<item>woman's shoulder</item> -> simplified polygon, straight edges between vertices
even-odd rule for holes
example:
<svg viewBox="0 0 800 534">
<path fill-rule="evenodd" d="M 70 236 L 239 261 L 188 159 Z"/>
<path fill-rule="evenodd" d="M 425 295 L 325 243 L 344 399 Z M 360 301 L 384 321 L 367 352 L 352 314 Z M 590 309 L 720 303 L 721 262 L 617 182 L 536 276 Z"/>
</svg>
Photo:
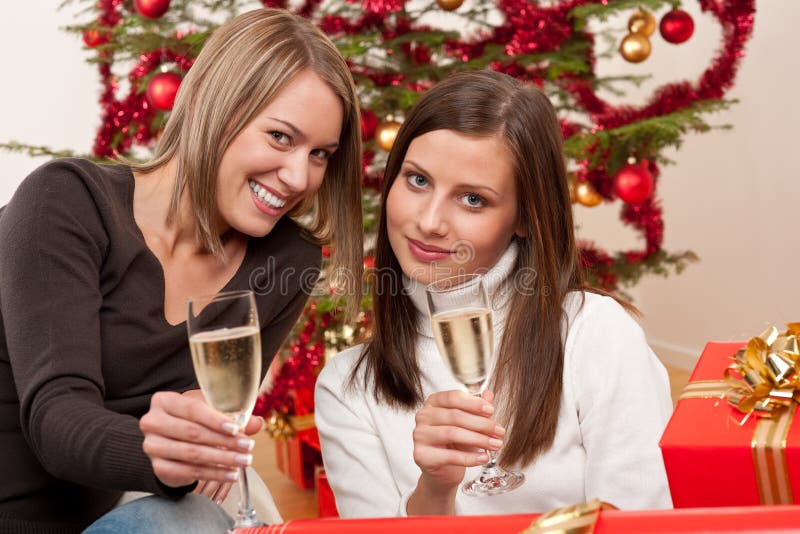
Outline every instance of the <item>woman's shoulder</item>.
<svg viewBox="0 0 800 534">
<path fill-rule="evenodd" d="M 589 292 L 574 292 L 569 295 L 565 306 L 566 320 L 565 357 L 572 365 L 585 366 L 622 364 L 625 360 L 638 354 L 651 354 L 643 329 L 634 317 L 618 302 L 612 297 Z"/>
<path fill-rule="evenodd" d="M 616 300 L 610 296 L 584 291 L 573 291 L 568 294 L 563 306 L 568 326 L 568 331 L 591 331 L 612 336 L 622 330 L 628 331 L 635 330 L 641 331 L 641 327 L 631 314 Z"/>
<path fill-rule="evenodd" d="M 318 378 L 318 382 L 322 379 L 337 381 L 348 377 L 351 375 L 366 345 L 363 343 L 348 348 L 328 358 Z"/>
<path fill-rule="evenodd" d="M 23 208 L 36 208 L 52 203 L 67 205 L 74 209 L 76 216 L 81 214 L 81 208 L 98 207 L 123 200 L 125 187 L 129 187 L 130 172 L 126 166 L 118 164 L 99 164 L 82 158 L 60 158 L 49 161 L 37 168 L 20 183 L 9 205 L 18 205 Z M 128 180 L 124 179 L 127 174 Z"/>
<path fill-rule="evenodd" d="M 63 227 L 74 228 L 76 224 L 96 240 L 104 240 L 104 225 L 126 207 L 126 187 L 130 187 L 130 171 L 126 166 L 101 164 L 78 158 L 59 158 L 46 163 L 39 167 L 21 182 L 8 204 L 3 210 L 3 224 L 4 238 L 10 238 L 4 233 L 9 231 L 21 239 L 30 239 L 51 236 L 56 239 L 55 231 Z"/>
<path fill-rule="evenodd" d="M 645 373 L 661 366 L 648 344 L 644 331 L 637 321 L 621 304 L 611 297 L 587 292 L 582 294 L 571 295 L 568 311 L 571 315 L 565 339 L 565 364 L 571 373 L 582 380 L 603 381 L 611 374 L 628 376 L 632 373 Z"/>
<path fill-rule="evenodd" d="M 342 394 L 348 387 L 351 377 L 356 366 L 365 347 L 365 344 L 359 344 L 342 351 L 333 356 L 328 358 L 324 366 L 317 379 L 317 388 L 323 387 Z M 363 384 L 364 370 L 362 365 L 356 374 L 356 379 L 353 383 L 354 391 L 364 389 Z"/>
<path fill-rule="evenodd" d="M 55 186 L 74 185 L 76 181 L 85 183 L 89 187 L 106 187 L 112 180 L 125 176 L 130 179 L 130 170 L 126 165 L 115 163 L 99 163 L 83 158 L 72 157 L 68 158 L 57 158 L 42 164 L 28 175 L 19 186 L 30 185 L 50 185 Z"/>
</svg>

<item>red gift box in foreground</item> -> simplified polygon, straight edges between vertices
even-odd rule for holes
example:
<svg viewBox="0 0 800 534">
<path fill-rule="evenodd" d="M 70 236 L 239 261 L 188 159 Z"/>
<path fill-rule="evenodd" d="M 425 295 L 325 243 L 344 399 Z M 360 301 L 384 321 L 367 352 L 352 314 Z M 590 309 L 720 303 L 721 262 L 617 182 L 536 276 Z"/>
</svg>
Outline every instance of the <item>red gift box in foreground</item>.
<svg viewBox="0 0 800 534">
<path fill-rule="evenodd" d="M 708 343 L 668 424 L 660 442 L 673 501 L 674 507 L 743 506 L 765 504 L 800 503 L 800 416 L 793 405 L 781 421 L 761 419 L 753 415 L 742 425 L 737 424 L 745 417 L 720 396 L 729 387 L 723 381 L 724 371 L 732 362 L 731 358 L 745 343 Z M 800 531 L 800 522 L 795 526 Z"/>
<path fill-rule="evenodd" d="M 743 507 L 642 511 L 605 510 L 601 512 L 594 529 L 594 534 L 655 534 L 678 533 L 779 533 L 797 532 L 800 527 L 800 506 L 759 506 L 755 507 Z M 385 519 L 330 519 L 290 521 L 284 524 L 237 531 L 237 534 L 401 534 L 405 533 L 424 534 L 516 534 L 526 529 L 537 516 L 532 515 L 498 516 L 420 517 Z"/>
<path fill-rule="evenodd" d="M 330 518 L 339 517 L 334 495 L 328 481 L 324 468 L 318 466 L 315 477 L 316 482 L 318 509 L 318 517 L 323 518 Z"/>
</svg>

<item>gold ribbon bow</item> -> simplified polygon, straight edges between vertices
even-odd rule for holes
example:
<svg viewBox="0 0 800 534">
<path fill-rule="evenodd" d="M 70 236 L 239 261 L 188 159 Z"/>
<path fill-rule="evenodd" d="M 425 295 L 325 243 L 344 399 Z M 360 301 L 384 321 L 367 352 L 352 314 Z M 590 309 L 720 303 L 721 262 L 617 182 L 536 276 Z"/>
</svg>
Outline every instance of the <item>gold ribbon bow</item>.
<svg viewBox="0 0 800 534">
<path fill-rule="evenodd" d="M 293 416 L 282 413 L 273 409 L 265 420 L 265 431 L 270 434 L 273 439 L 280 439 L 291 438 L 295 436 L 297 431 L 307 430 L 315 426 L 313 413 L 299 416 Z"/>
<path fill-rule="evenodd" d="M 773 326 L 758 336 L 751 339 L 745 348 L 737 352 L 734 358 L 734 362 L 725 372 L 725 380 L 732 388 L 726 395 L 730 403 L 743 413 L 771 417 L 791 405 L 793 401 L 800 402 L 800 323 L 789 323 L 787 331 L 781 333 Z"/>
<path fill-rule="evenodd" d="M 572 505 L 551 511 L 538 517 L 530 526 L 519 534 L 592 534 L 601 510 L 618 508 L 610 504 L 595 499 L 585 503 Z"/>
</svg>

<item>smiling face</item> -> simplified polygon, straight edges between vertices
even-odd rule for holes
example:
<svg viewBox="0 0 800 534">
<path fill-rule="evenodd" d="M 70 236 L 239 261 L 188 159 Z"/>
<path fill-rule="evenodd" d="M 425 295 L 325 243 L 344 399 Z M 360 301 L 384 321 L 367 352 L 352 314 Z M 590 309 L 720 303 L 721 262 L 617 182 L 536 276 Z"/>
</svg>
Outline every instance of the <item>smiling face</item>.
<svg viewBox="0 0 800 534">
<path fill-rule="evenodd" d="M 480 137 L 464 135 L 452 130 L 434 130 L 413 139 L 386 199 L 386 219 L 389 242 L 405 275 L 424 284 L 449 276 L 488 270 L 498 261 L 518 229 L 517 218 L 517 196 L 512 153 L 501 136 Z"/>
<path fill-rule="evenodd" d="M 305 198 L 319 190 L 330 157 L 337 148 L 343 123 L 343 107 L 338 95 L 310 69 L 301 72 L 277 94 L 233 140 L 223 155 L 219 168 L 216 189 L 218 216 L 222 224 L 249 236 L 260 237 L 269 233 L 280 218 Z"/>
</svg>

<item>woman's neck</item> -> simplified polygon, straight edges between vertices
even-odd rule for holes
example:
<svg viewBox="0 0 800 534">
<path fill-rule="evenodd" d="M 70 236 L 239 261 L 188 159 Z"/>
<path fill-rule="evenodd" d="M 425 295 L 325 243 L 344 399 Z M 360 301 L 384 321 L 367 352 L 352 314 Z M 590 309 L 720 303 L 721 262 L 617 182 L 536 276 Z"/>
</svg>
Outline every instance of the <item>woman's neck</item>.
<svg viewBox="0 0 800 534">
<path fill-rule="evenodd" d="M 161 250 L 173 256 L 179 253 L 202 253 L 203 249 L 196 239 L 196 223 L 190 200 L 185 190 L 180 194 L 177 213 L 170 217 L 172 200 L 176 175 L 177 161 L 173 159 L 165 165 L 147 174 L 134 173 L 135 182 L 133 206 L 135 221 L 146 237 L 157 241 Z"/>
<path fill-rule="evenodd" d="M 515 288 L 513 283 L 508 283 L 516 263 L 518 252 L 518 245 L 513 240 L 500 258 L 483 276 L 486 289 L 493 309 L 496 334 L 501 332 L 505 321 L 506 305 Z M 418 328 L 418 333 L 433 338 L 425 292 L 425 285 L 403 275 L 403 289 L 412 301 L 419 313 Z"/>
</svg>

